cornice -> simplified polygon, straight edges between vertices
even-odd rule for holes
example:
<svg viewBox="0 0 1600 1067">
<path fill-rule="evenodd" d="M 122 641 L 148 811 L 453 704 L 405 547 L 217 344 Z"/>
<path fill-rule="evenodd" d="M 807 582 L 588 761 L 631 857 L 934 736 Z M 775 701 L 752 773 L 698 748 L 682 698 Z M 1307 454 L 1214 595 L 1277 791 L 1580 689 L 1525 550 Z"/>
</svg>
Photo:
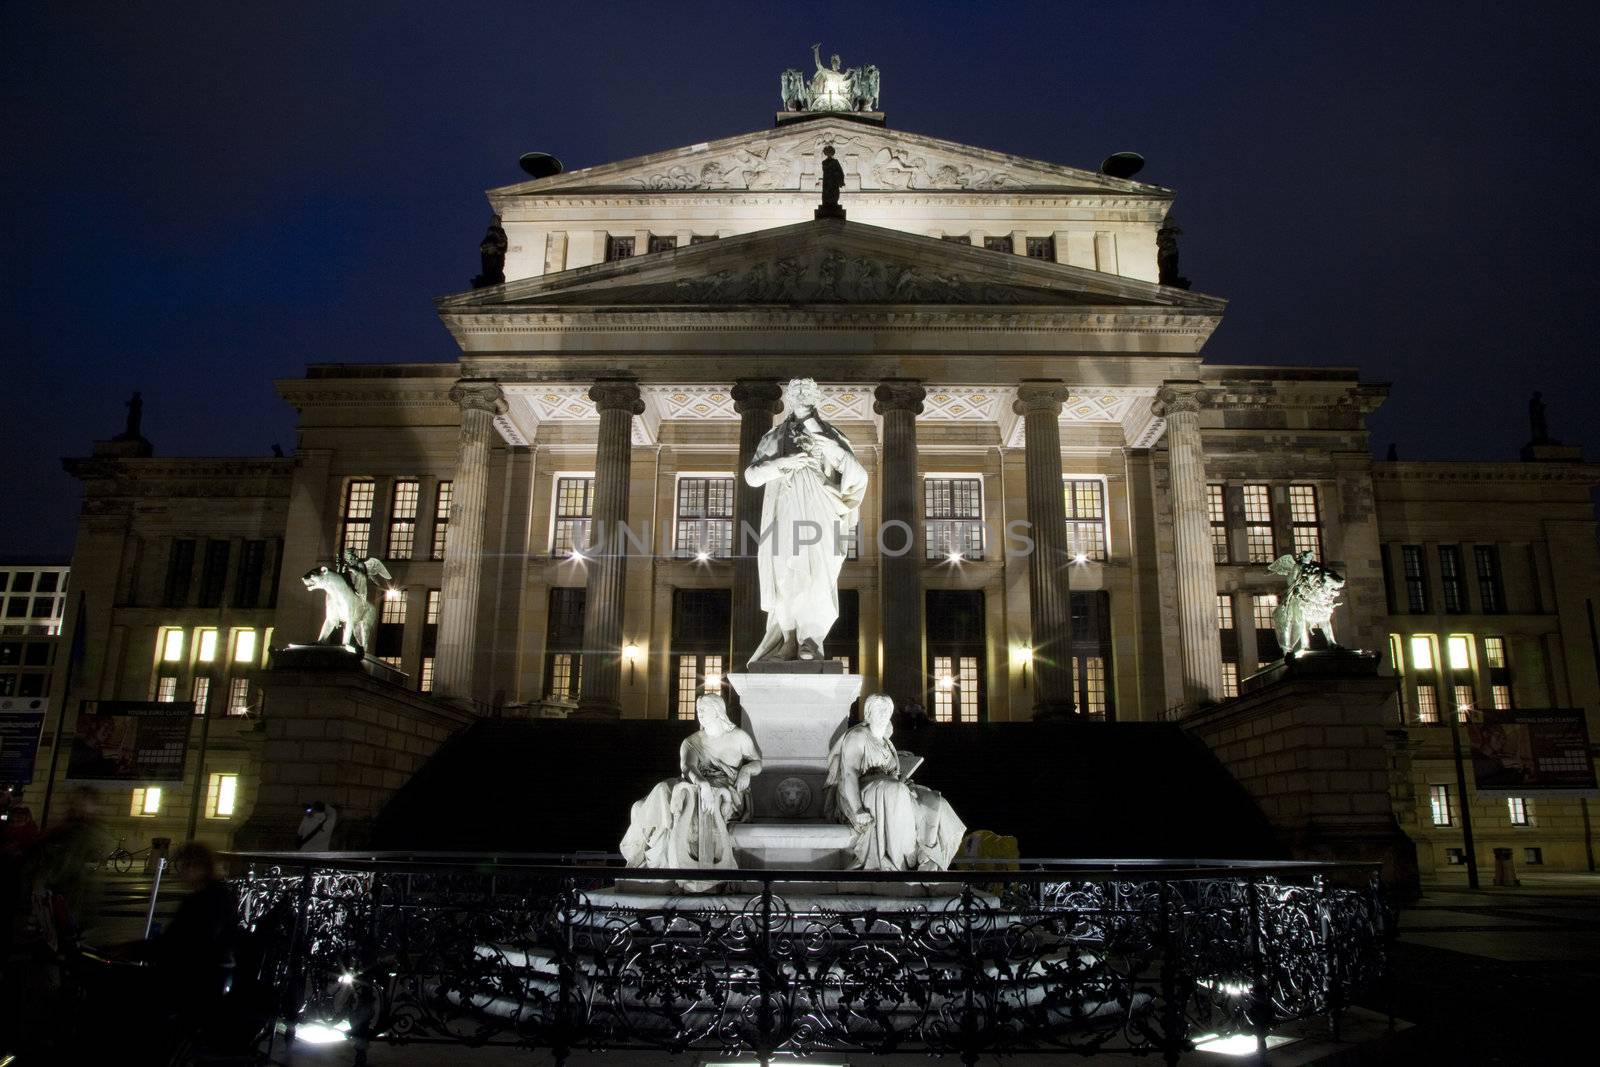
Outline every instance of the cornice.
<svg viewBox="0 0 1600 1067">
<path fill-rule="evenodd" d="M 491 203 L 502 208 L 505 222 L 553 221 L 545 217 L 529 217 L 532 209 L 629 207 L 695 207 L 726 208 L 730 206 L 790 206 L 800 202 L 812 206 L 817 194 L 810 191 L 774 191 L 769 193 L 682 191 L 652 191 L 646 194 L 629 187 L 597 187 L 584 193 L 557 192 L 491 196 Z M 976 200 L 1000 207 L 1015 206 L 1143 211 L 1151 216 L 1137 221 L 1158 221 L 1164 216 L 1172 199 L 1171 194 L 1130 195 L 1121 193 L 1103 195 L 1054 191 L 1022 192 L 1008 189 L 1003 191 L 965 190 L 902 192 L 875 190 L 848 191 L 848 198 L 888 206 L 957 206 L 970 209 Z"/>
<path fill-rule="evenodd" d="M 63 459 L 63 465 L 67 472 L 83 480 L 125 478 L 183 480 L 221 479 L 232 481 L 245 478 L 267 481 L 291 479 L 295 465 L 294 458 L 213 457 L 209 458 L 139 458 L 86 457 Z"/>
<path fill-rule="evenodd" d="M 280 397 L 299 410 L 317 407 L 381 406 L 403 408 L 417 408 L 438 406 L 455 407 L 450 395 L 454 380 L 426 379 L 400 386 L 394 379 L 374 379 L 370 383 L 352 378 L 332 379 L 299 379 L 279 380 L 275 384 Z"/>
<path fill-rule="evenodd" d="M 973 309 L 945 306 L 899 305 L 894 310 L 837 308 L 813 309 L 688 310 L 680 306 L 619 310 L 588 308 L 561 311 L 451 308 L 441 309 L 440 316 L 455 337 L 506 333 L 681 332 L 727 333 L 758 329 L 779 331 L 875 328 L 935 332 L 943 330 L 1061 331 L 1099 333 L 1127 331 L 1209 335 L 1221 320 L 1221 312 L 1199 309 L 1128 310 L 1108 306 L 1064 309 L 1055 305 L 1008 305 L 1005 310 Z"/>
<path fill-rule="evenodd" d="M 1493 482 L 1497 481 L 1560 482 L 1600 486 L 1600 464 L 1586 463 L 1547 463 L 1446 461 L 1377 461 L 1372 465 L 1374 482 L 1432 481 L 1439 482 Z"/>
</svg>

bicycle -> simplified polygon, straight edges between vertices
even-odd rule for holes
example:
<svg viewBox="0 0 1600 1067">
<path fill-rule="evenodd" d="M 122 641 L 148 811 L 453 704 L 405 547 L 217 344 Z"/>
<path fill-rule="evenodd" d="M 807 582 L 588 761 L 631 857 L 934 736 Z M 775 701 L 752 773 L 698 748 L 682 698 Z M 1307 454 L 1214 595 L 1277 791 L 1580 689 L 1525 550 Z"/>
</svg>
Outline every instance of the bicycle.
<svg viewBox="0 0 1600 1067">
<path fill-rule="evenodd" d="M 125 837 L 119 837 L 115 848 L 103 858 L 96 862 L 95 868 L 99 869 L 109 866 L 120 874 L 130 873 L 133 868 L 135 860 L 148 857 L 153 849 L 149 847 L 135 851 L 128 850 L 124 845 Z"/>
</svg>

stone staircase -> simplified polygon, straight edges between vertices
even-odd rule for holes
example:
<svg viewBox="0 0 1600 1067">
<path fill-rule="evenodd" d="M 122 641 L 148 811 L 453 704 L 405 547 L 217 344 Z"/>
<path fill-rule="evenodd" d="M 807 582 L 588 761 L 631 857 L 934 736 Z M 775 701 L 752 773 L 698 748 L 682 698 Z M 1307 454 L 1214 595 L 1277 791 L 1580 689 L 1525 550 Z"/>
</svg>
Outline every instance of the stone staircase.
<svg viewBox="0 0 1600 1067">
<path fill-rule="evenodd" d="M 927 758 L 915 780 L 943 792 L 970 828 L 1015 835 L 1025 857 L 1269 858 L 1284 855 L 1275 845 L 1271 828 L 1251 798 L 1207 749 L 1172 723 L 1010 723 L 977 725 L 932 725 L 895 734 L 896 745 Z M 481 719 L 456 734 L 393 796 L 376 821 L 370 846 L 377 849 L 503 852 L 614 852 L 627 826 L 630 806 L 657 781 L 675 774 L 678 744 L 694 727 L 692 722 L 660 720 L 591 721 Z"/>
</svg>

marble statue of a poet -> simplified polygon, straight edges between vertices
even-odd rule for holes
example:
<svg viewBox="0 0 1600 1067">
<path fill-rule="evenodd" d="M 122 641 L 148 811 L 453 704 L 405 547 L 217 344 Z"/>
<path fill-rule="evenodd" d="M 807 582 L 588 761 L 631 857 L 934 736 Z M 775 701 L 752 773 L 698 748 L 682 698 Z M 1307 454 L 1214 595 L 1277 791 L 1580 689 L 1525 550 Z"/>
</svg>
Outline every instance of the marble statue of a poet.
<svg viewBox="0 0 1600 1067">
<path fill-rule="evenodd" d="M 632 806 L 630 826 L 619 848 L 630 867 L 659 868 L 735 868 L 730 826 L 744 818 L 750 809 L 750 780 L 763 769 L 759 752 L 751 736 L 730 722 L 722 696 L 705 693 L 695 703 L 700 728 L 680 745 L 680 777 L 659 782 L 646 797 Z"/>
<path fill-rule="evenodd" d="M 863 703 L 863 722 L 846 731 L 830 752 L 824 807 L 836 820 L 854 828 L 852 868 L 870 870 L 946 870 L 962 844 L 967 828 L 940 793 L 906 780 L 921 762 L 913 757 L 903 760 L 891 739 L 894 704 L 889 696 L 879 693 L 868 696 Z"/>
<path fill-rule="evenodd" d="M 787 387 L 789 414 L 763 436 L 743 477 L 750 487 L 764 487 L 757 557 L 760 582 L 760 605 L 767 615 L 767 632 L 749 661 L 822 659 L 824 639 L 838 617 L 837 581 L 867 486 L 867 476 L 844 435 L 820 416 L 817 409 L 824 396 L 812 379 L 795 379 Z"/>
</svg>

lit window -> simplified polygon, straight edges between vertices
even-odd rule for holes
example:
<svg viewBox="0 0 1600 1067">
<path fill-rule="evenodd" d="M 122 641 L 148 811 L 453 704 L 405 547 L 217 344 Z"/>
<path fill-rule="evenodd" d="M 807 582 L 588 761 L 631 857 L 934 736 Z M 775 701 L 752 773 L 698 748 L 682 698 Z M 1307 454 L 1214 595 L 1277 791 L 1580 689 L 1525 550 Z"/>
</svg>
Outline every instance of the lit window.
<svg viewBox="0 0 1600 1067">
<path fill-rule="evenodd" d="M 1397 634 L 1389 634 L 1390 666 L 1398 673 L 1404 673 L 1404 663 L 1402 651 L 1403 647 L 1401 635 Z"/>
<path fill-rule="evenodd" d="M 178 680 L 176 677 L 166 676 L 157 679 L 156 700 L 164 703 L 176 701 Z"/>
<path fill-rule="evenodd" d="M 680 478 L 677 483 L 677 509 L 675 551 L 679 558 L 711 557 L 726 558 L 732 554 L 734 481 L 732 477 L 693 476 Z"/>
<path fill-rule="evenodd" d="M 1453 694 L 1456 705 L 1458 722 L 1470 722 L 1470 713 L 1474 705 L 1475 697 L 1473 687 L 1469 685 L 1458 685 L 1453 686 Z"/>
<path fill-rule="evenodd" d="M 1410 638 L 1410 645 L 1412 665 L 1415 670 L 1422 671 L 1430 671 L 1434 668 L 1433 641 L 1430 636 L 1422 635 L 1417 635 Z"/>
<path fill-rule="evenodd" d="M 1078 709 L 1081 714 L 1103 718 L 1106 713 L 1106 686 L 1104 658 L 1100 656 L 1073 657 L 1073 682 L 1078 702 Z"/>
<path fill-rule="evenodd" d="M 386 625 L 404 625 L 407 618 L 407 601 L 404 595 L 386 596 L 381 600 L 380 623 Z"/>
<path fill-rule="evenodd" d="M 1296 484 L 1288 486 L 1288 495 L 1294 551 L 1298 553 L 1308 551 L 1318 560 L 1323 559 L 1317 491 L 1314 485 Z"/>
<path fill-rule="evenodd" d="M 402 665 L 402 657 L 398 656 L 379 656 L 375 658 L 386 665 L 396 670 L 400 670 Z"/>
<path fill-rule="evenodd" d="M 210 677 L 201 676 L 194 678 L 193 693 L 193 699 L 196 715 L 202 715 L 207 712 L 211 682 Z"/>
<path fill-rule="evenodd" d="M 724 657 L 719 654 L 706 654 L 684 653 L 676 656 L 675 717 L 681 719 L 695 719 L 695 703 L 699 696 L 706 692 L 717 692 L 721 691 L 724 668 Z M 570 698 L 576 698 L 575 687 L 570 693 Z"/>
<path fill-rule="evenodd" d="M 1239 693 L 1239 669 L 1237 663 L 1224 661 L 1222 665 L 1222 676 L 1223 696 L 1227 698 L 1237 697 Z"/>
<path fill-rule="evenodd" d="M 1508 667 L 1505 639 L 1499 636 L 1489 636 L 1484 638 L 1484 649 L 1486 665 L 1491 669 L 1504 669 Z"/>
<path fill-rule="evenodd" d="M 412 558 L 415 548 L 416 524 L 420 493 L 420 482 L 414 479 L 398 479 L 393 483 L 387 553 L 389 560 L 408 560 Z"/>
<path fill-rule="evenodd" d="M 130 815 L 137 817 L 151 817 L 159 814 L 162 800 L 162 787 L 141 787 L 133 789 Z"/>
<path fill-rule="evenodd" d="M 1445 612 L 1455 614 L 1466 613 L 1468 609 L 1466 586 L 1459 545 L 1438 545 L 1438 552 L 1441 582 L 1443 593 L 1443 607 Z"/>
<path fill-rule="evenodd" d="M 1091 560 L 1105 561 L 1108 554 L 1105 482 L 1098 478 L 1068 478 L 1064 479 L 1069 555 L 1082 555 Z"/>
<path fill-rule="evenodd" d="M 441 590 L 430 588 L 427 592 L 425 614 L 425 625 L 437 625 L 439 621 L 440 609 Z"/>
<path fill-rule="evenodd" d="M 974 656 L 934 656 L 934 721 L 939 722 L 976 722 L 980 721 L 978 659 Z"/>
<path fill-rule="evenodd" d="M 1526 798 L 1518 796 L 1509 796 L 1507 800 L 1509 821 L 1514 826 L 1525 826 L 1530 825 L 1530 819 L 1529 810 Z"/>
<path fill-rule="evenodd" d="M 1451 826 L 1450 793 L 1448 785 L 1429 785 L 1430 808 L 1433 826 Z"/>
<path fill-rule="evenodd" d="M 580 659 L 577 653 L 564 652 L 552 654 L 550 665 L 550 695 L 556 699 L 575 700 L 579 692 L 580 676 Z M 681 706 L 678 717 L 683 717 Z"/>
<path fill-rule="evenodd" d="M 1471 668 L 1471 640 L 1469 636 L 1463 635 L 1450 635 L 1447 640 L 1447 648 L 1450 667 L 1455 670 L 1467 670 Z"/>
<path fill-rule="evenodd" d="M 233 659 L 235 663 L 253 663 L 257 653 L 257 633 L 252 629 L 242 629 L 236 632 L 235 638 Z"/>
<path fill-rule="evenodd" d="M 207 663 L 214 662 L 217 653 L 218 641 L 218 633 L 216 629 L 207 628 L 196 631 L 196 658 L 198 662 Z"/>
<path fill-rule="evenodd" d="M 238 716 L 247 714 L 250 709 L 250 680 L 246 678 L 235 678 L 230 681 L 228 711 L 229 715 Z"/>
<path fill-rule="evenodd" d="M 1216 597 L 1219 630 L 1231 630 L 1234 626 L 1233 600 L 1231 594 L 1219 593 Z"/>
<path fill-rule="evenodd" d="M 1422 547 L 1418 545 L 1402 545 L 1403 567 L 1407 598 L 1407 610 L 1414 614 L 1427 613 L 1429 609 L 1427 579 Z"/>
<path fill-rule="evenodd" d="M 1230 554 L 1224 491 L 1224 485 L 1210 483 L 1207 487 L 1207 502 L 1214 562 L 1225 563 L 1229 561 Z"/>
<path fill-rule="evenodd" d="M 375 482 L 371 479 L 352 479 L 347 483 L 343 505 L 340 551 L 350 550 L 364 557 L 368 554 L 371 541 L 371 525 L 375 496 Z"/>
<path fill-rule="evenodd" d="M 434 684 L 434 672 L 435 658 L 430 656 L 422 658 L 419 679 L 419 692 L 432 692 Z"/>
<path fill-rule="evenodd" d="M 551 546 L 551 556 L 562 557 L 579 552 L 588 542 L 593 503 L 593 476 L 566 476 L 556 478 L 554 515 Z"/>
<path fill-rule="evenodd" d="M 984 539 L 982 481 L 976 477 L 929 477 L 924 480 L 925 557 L 930 560 L 980 560 L 984 558 Z"/>
<path fill-rule="evenodd" d="M 206 805 L 206 817 L 211 818 L 229 818 L 235 813 L 238 787 L 238 775 L 231 773 L 214 773 L 209 775 L 209 780 Z"/>
<path fill-rule="evenodd" d="M 162 660 L 166 662 L 180 662 L 183 656 L 184 642 L 184 632 L 180 629 L 172 628 L 163 630 L 160 643 Z"/>
<path fill-rule="evenodd" d="M 1430 684 L 1418 684 L 1416 688 L 1418 715 L 1418 722 L 1426 724 L 1434 724 L 1439 722 L 1438 701 L 1436 688 Z"/>
<path fill-rule="evenodd" d="M 443 560 L 445 555 L 448 531 L 453 495 L 453 481 L 442 480 L 437 484 L 434 514 L 431 555 L 432 560 Z"/>
<path fill-rule="evenodd" d="M 1491 688 L 1491 703 L 1494 710 L 1511 710 L 1513 706 L 1510 685 L 1494 684 Z"/>
<path fill-rule="evenodd" d="M 1278 606 L 1278 594 L 1257 594 L 1252 596 L 1252 608 L 1254 625 L 1257 630 L 1274 630 L 1273 616 Z"/>
<path fill-rule="evenodd" d="M 1275 545 L 1273 533 L 1269 487 L 1264 484 L 1246 484 L 1241 489 L 1245 520 L 1248 561 L 1254 563 L 1271 563 L 1275 557 Z"/>
</svg>

